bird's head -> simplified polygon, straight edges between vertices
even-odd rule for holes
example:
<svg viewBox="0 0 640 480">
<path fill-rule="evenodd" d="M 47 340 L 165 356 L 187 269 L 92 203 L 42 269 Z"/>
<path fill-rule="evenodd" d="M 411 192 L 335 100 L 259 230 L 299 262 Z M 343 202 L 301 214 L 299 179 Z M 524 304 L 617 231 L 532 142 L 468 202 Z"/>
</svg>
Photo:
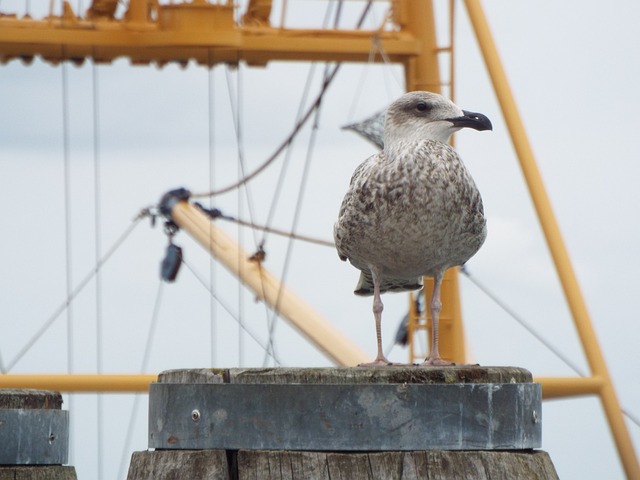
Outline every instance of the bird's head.
<svg viewBox="0 0 640 480">
<path fill-rule="evenodd" d="M 452 102 L 441 95 L 424 91 L 415 91 L 403 95 L 389 106 L 385 120 L 384 141 L 385 146 L 400 142 L 424 140 L 434 140 L 446 143 L 454 132 L 466 127 L 478 130 L 492 130 L 492 125 L 489 119 L 483 114 L 462 110 Z"/>
</svg>

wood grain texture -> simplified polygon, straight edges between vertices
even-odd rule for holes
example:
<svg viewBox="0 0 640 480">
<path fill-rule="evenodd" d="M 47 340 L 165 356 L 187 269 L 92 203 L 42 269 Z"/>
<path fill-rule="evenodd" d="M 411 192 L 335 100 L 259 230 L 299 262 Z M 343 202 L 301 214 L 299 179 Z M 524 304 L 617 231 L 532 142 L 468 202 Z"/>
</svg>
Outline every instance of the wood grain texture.
<svg viewBox="0 0 640 480">
<path fill-rule="evenodd" d="M 233 455 L 220 450 L 188 451 L 169 451 L 158 450 L 133 453 L 127 480 L 176 480 L 180 479 L 251 480 L 453 480 L 463 479 L 484 480 L 559 480 L 549 454 L 541 450 L 517 452 L 461 451 L 429 451 L 362 453 L 267 451 L 239 450 L 235 460 L 228 464 Z M 70 476 L 3 476 L 0 468 L 0 480 L 20 480 L 30 478 L 37 480 L 75 480 L 75 472 Z"/>
<path fill-rule="evenodd" d="M 286 479 L 290 480 L 308 478 L 323 480 L 331 480 L 325 454 L 318 452 L 265 451 L 252 451 L 240 450 L 237 457 L 238 473 L 238 480 L 275 480 Z"/>
<path fill-rule="evenodd" d="M 229 469 L 226 451 L 221 450 L 158 450 L 154 451 L 133 452 L 127 478 L 129 480 L 179 480 L 188 479 L 229 480 Z"/>
<path fill-rule="evenodd" d="M 254 451 L 239 450 L 238 455 L 238 480 L 304 480 L 378 480 L 416 480 L 421 479 L 438 480 L 468 479 L 481 480 L 557 480 L 558 476 L 548 454 L 543 451 L 511 452 L 463 451 L 427 451 L 405 452 L 358 453 Z"/>
<path fill-rule="evenodd" d="M 18 466 L 14 467 L 4 466 L 0 466 L 0 480 L 77 480 L 75 468 L 70 466 Z"/>
</svg>

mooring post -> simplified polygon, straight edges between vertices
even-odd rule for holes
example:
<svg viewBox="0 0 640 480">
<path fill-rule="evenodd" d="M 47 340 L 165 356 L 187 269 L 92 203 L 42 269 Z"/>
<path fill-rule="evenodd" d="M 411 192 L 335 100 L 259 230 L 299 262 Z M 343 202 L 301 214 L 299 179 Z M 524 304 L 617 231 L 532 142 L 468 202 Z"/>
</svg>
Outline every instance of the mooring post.
<svg viewBox="0 0 640 480">
<path fill-rule="evenodd" d="M 58 392 L 23 389 L 0 389 L 0 478 L 42 480 L 77 480 L 76 473 L 73 466 L 64 466 L 68 461 L 69 437 L 68 412 L 61 409 L 63 396 Z"/>
<path fill-rule="evenodd" d="M 397 367 L 226 369 L 175 370 L 162 373 L 150 387 L 149 410 L 149 451 L 133 453 L 128 480 L 183 478 L 292 479 L 327 479 L 331 478 L 416 480 L 423 478 L 457 479 L 461 478 L 530 479 L 533 473 L 537 478 L 558 479 L 548 453 L 541 450 L 541 388 L 523 368 L 479 366 L 429 367 Z"/>
</svg>

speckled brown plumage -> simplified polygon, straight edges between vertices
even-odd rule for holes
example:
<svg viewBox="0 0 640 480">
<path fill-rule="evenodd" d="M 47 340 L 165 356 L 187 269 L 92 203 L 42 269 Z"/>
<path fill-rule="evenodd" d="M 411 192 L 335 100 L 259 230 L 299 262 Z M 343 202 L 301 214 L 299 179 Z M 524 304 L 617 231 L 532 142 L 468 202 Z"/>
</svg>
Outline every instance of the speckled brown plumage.
<svg viewBox="0 0 640 480">
<path fill-rule="evenodd" d="M 358 166 L 352 177 L 334 228 L 334 238 L 340 259 L 347 260 L 362 272 L 355 293 L 361 295 L 373 295 L 378 338 L 378 356 L 373 364 L 389 363 L 382 354 L 379 327 L 382 305 L 378 294 L 391 291 L 420 289 L 422 275 L 434 277 L 437 286 L 430 306 L 436 322 L 439 311 L 439 286 L 444 270 L 464 263 L 478 251 L 486 236 L 486 225 L 481 197 L 472 178 L 454 149 L 447 144 L 451 134 L 464 126 L 484 130 L 492 128 L 489 120 L 482 115 L 464 111 L 442 96 L 427 92 L 412 92 L 403 96 L 389 107 L 385 124 L 384 149 Z M 434 325 L 434 343 L 428 363 L 442 365 L 437 349 L 437 326 Z"/>
</svg>

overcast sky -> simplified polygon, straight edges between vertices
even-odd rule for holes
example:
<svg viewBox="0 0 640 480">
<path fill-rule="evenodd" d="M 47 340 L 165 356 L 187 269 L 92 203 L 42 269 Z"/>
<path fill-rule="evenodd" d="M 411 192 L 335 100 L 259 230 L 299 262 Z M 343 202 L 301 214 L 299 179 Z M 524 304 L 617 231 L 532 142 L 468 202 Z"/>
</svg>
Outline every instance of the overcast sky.
<svg viewBox="0 0 640 480">
<path fill-rule="evenodd" d="M 169 189 L 184 186 L 195 192 L 208 190 L 212 157 L 215 186 L 226 186 L 240 175 L 231 106 L 237 106 L 242 126 L 241 146 L 248 171 L 263 163 L 292 129 L 310 70 L 312 74 L 311 96 L 317 95 L 324 65 L 273 63 L 264 68 L 215 69 L 210 73 L 200 66 L 139 67 L 121 59 L 108 66 L 66 67 L 68 86 L 70 236 L 65 234 L 62 68 L 35 60 L 29 67 L 15 60 L 0 67 L 0 173 L 3 225 L 0 241 L 0 309 L 3 313 L 0 358 L 6 367 L 66 298 L 66 244 L 71 247 L 71 284 L 77 285 L 96 263 L 94 120 L 99 124 L 99 248 L 104 253 L 115 243 L 141 208 L 154 204 Z M 635 2 L 493 0 L 483 4 L 616 387 L 624 407 L 640 416 L 640 387 L 634 379 L 638 364 L 639 258 L 635 251 L 640 241 L 638 217 L 640 167 L 634 145 L 640 127 L 638 82 L 640 71 L 639 5 Z M 588 370 L 493 90 L 461 2 L 456 23 L 456 101 L 462 108 L 487 114 L 494 124 L 494 132 L 462 131 L 455 143 L 483 194 L 489 232 L 485 245 L 468 264 L 469 271 L 584 371 Z M 403 92 L 402 70 L 397 67 L 345 65 L 327 93 L 312 154 L 308 156 L 309 128 L 297 139 L 271 224 L 289 230 L 299 197 L 302 202 L 297 232 L 328 240 L 352 171 L 375 147 L 339 127 L 382 109 Z M 184 367 L 263 366 L 264 350 L 247 335 L 238 336 L 237 316 L 266 344 L 268 314 L 219 266 L 211 266 L 207 255 L 183 232 L 174 240 L 183 247 L 187 263 L 208 283 L 211 268 L 222 304 L 213 302 L 214 333 L 210 296 L 190 269 L 183 267 L 175 284 L 163 286 L 145 372 Z M 100 295 L 105 373 L 140 372 L 159 289 L 158 267 L 167 241 L 160 225 L 152 229 L 147 221 L 139 224 L 102 270 Z M 352 295 L 359 272 L 338 259 L 334 249 L 299 243 L 294 244 L 285 277 L 287 284 L 366 352 L 376 353 L 371 301 Z M 543 442 L 562 478 L 624 478 L 598 399 L 586 398 L 544 403 Z M 465 278 L 461 277 L 464 319 L 471 359 L 482 365 L 521 365 L 539 376 L 566 376 L 575 374 Z M 131 451 L 146 449 L 146 396 L 141 398 L 130 444 L 124 444 L 133 397 L 112 395 L 105 397 L 104 479 L 125 473 Z M 72 372 L 96 372 L 96 286 L 91 282 L 73 303 Z M 243 192 L 217 197 L 214 204 L 228 214 L 267 223 L 283 161 L 282 157 Z M 97 478 L 95 396 L 79 395 L 65 405 L 73 412 L 73 461 L 81 478 Z M 12 369 L 13 373 L 63 373 L 67 371 L 67 316 L 63 314 Z M 276 352 L 281 365 L 323 366 L 331 363 L 281 320 L 276 325 Z M 408 306 L 406 294 L 384 296 L 383 340 L 388 346 Z M 268 234 L 266 267 L 279 277 L 284 270 L 288 241 Z M 325 2 L 300 2 L 288 12 L 289 26 L 315 24 Z M 264 235 L 221 223 L 251 253 Z M 353 26 L 361 2 L 349 2 L 342 27 Z M 3 0 L 1 13 L 24 13 L 25 3 Z M 49 3 L 31 1 L 31 14 L 41 18 Z M 393 361 L 407 361 L 407 351 L 396 346 L 389 355 Z M 308 179 L 301 198 L 298 194 L 308 158 Z M 628 424 L 638 452 L 640 429 Z M 377 8 L 369 28 L 382 18 L 383 8 Z M 441 37 L 446 38 L 446 18 L 439 22 Z M 92 108 L 96 91 L 99 110 Z M 125 449 L 125 467 L 119 467 Z"/>
</svg>

